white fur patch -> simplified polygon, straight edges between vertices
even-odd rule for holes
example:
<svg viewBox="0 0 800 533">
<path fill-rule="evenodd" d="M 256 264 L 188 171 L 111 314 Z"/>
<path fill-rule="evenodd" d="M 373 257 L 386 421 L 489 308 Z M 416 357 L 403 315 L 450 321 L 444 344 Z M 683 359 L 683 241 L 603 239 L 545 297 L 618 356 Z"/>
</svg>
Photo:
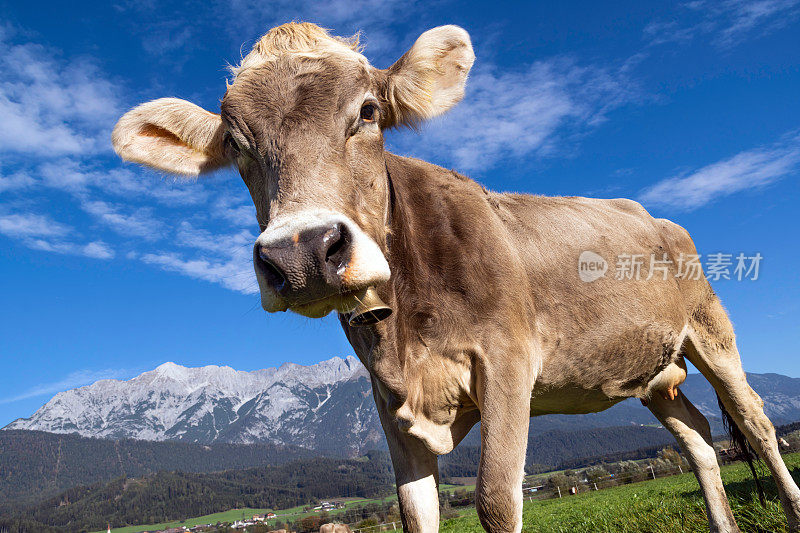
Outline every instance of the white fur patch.
<svg viewBox="0 0 800 533">
<path fill-rule="evenodd" d="M 398 486 L 398 495 L 404 506 L 413 508 L 407 510 L 406 515 L 417 519 L 419 523 L 410 526 L 412 531 L 423 533 L 433 533 L 438 532 L 439 520 L 439 501 L 436 481 L 433 475 L 427 476 Z"/>
</svg>

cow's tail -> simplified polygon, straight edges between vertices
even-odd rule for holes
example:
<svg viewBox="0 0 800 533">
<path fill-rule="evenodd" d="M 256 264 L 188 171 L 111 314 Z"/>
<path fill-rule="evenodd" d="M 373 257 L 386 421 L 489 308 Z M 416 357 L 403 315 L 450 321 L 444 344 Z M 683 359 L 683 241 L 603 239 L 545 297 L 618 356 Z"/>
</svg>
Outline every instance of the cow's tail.
<svg viewBox="0 0 800 533">
<path fill-rule="evenodd" d="M 748 441 L 736 423 L 726 409 L 718 394 L 717 396 L 718 403 L 721 411 L 723 425 L 730 439 L 730 445 L 736 455 L 743 458 L 748 465 L 754 480 L 761 505 L 766 508 L 766 502 L 763 487 L 756 471 L 755 464 L 759 459 L 757 454 Z"/>
</svg>

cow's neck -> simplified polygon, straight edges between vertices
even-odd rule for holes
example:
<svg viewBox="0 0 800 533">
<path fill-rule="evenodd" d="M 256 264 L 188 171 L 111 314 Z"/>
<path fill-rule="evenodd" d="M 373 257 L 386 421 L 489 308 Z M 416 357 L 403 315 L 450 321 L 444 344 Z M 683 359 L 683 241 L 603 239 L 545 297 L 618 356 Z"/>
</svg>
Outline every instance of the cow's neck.
<svg viewBox="0 0 800 533">
<path fill-rule="evenodd" d="M 508 279 L 509 252 L 500 233 L 506 232 L 490 203 L 490 193 L 475 182 L 446 169 L 420 161 L 386 153 L 386 163 L 393 195 L 390 219 L 391 239 L 387 255 L 392 272 L 391 280 L 378 289 L 381 296 L 394 310 L 393 317 L 373 328 L 351 328 L 342 322 L 348 337 L 362 360 L 379 380 L 400 394 L 414 366 L 407 358 L 435 356 L 474 342 L 479 329 L 476 325 L 486 317 L 497 313 L 502 301 L 497 294 Z"/>
</svg>

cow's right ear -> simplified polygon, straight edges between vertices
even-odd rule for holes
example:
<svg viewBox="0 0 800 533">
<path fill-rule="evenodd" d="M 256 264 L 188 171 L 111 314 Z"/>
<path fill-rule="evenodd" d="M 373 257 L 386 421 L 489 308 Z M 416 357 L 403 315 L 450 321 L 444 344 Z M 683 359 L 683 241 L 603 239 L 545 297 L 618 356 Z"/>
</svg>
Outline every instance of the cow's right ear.
<svg viewBox="0 0 800 533">
<path fill-rule="evenodd" d="M 163 98 L 139 105 L 121 117 L 112 132 L 112 143 L 117 154 L 125 160 L 146 165 L 170 173 L 194 176 L 217 169 L 229 163 L 224 152 L 223 139 L 224 129 L 220 116 L 209 112 L 187 101 L 174 98 Z"/>
</svg>

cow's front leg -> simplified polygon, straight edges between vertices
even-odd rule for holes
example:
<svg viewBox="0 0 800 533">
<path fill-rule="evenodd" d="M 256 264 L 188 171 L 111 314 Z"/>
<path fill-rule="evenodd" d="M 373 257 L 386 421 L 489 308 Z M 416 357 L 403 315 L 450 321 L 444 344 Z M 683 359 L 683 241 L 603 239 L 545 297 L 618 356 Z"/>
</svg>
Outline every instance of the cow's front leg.
<svg viewBox="0 0 800 533">
<path fill-rule="evenodd" d="M 386 436 L 395 473 L 399 504 L 404 531 L 416 533 L 438 532 L 439 522 L 438 475 L 438 465 L 437 456 L 428 450 L 421 440 L 400 431 L 396 422 L 386 409 L 386 403 L 373 381 L 373 393 L 381 422 Z"/>
<path fill-rule="evenodd" d="M 479 396 L 481 412 L 481 432 L 482 446 L 476 493 L 476 505 L 479 518 L 484 528 L 491 532 L 520 532 L 522 527 L 522 486 L 530 417 L 531 382 L 519 369 L 498 372 L 484 372 L 480 379 Z"/>
</svg>

